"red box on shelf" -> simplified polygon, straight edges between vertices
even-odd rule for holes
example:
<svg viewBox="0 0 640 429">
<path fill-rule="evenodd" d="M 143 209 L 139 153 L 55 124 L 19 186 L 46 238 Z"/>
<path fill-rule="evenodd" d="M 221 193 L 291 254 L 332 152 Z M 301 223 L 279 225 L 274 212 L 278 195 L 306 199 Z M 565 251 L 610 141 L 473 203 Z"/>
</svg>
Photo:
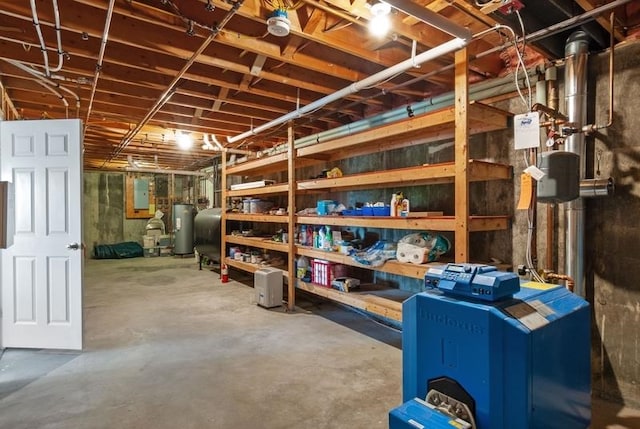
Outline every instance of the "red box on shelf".
<svg viewBox="0 0 640 429">
<path fill-rule="evenodd" d="M 335 264 L 328 261 L 317 259 L 312 259 L 312 282 L 318 285 L 326 287 L 331 287 L 331 281 L 335 278 L 334 269 Z"/>
</svg>

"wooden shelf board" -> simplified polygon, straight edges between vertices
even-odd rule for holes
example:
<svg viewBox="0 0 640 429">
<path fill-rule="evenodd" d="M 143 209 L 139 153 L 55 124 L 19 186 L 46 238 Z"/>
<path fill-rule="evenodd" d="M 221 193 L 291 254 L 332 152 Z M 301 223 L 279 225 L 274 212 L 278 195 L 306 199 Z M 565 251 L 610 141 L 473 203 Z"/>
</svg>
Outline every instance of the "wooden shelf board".
<svg viewBox="0 0 640 429">
<path fill-rule="evenodd" d="M 245 197 L 261 195 L 267 195 L 288 194 L 288 183 L 283 183 L 281 184 L 277 184 L 254 188 L 249 189 L 233 190 L 227 190 L 227 197 Z"/>
<path fill-rule="evenodd" d="M 469 232 L 482 232 L 491 231 L 506 230 L 509 226 L 510 220 L 510 216 L 470 216 L 469 227 Z"/>
<path fill-rule="evenodd" d="M 438 165 L 412 167 L 350 175 L 338 178 L 316 179 L 300 181 L 296 184 L 299 191 L 322 189 L 362 189 L 373 186 L 380 188 L 382 187 L 395 185 L 402 186 L 411 186 L 430 183 L 445 183 L 453 181 L 453 163 L 436 164 Z"/>
<path fill-rule="evenodd" d="M 247 237 L 232 235 L 227 235 L 225 239 L 227 243 L 242 245 L 265 249 L 283 252 L 288 252 L 288 246 L 286 243 L 276 242 L 269 238 L 261 237 Z"/>
<path fill-rule="evenodd" d="M 441 109 L 403 120 L 383 125 L 349 136 L 342 137 L 302 148 L 297 149 L 297 157 L 301 158 L 314 156 L 319 153 L 329 153 L 333 160 L 379 152 L 423 143 L 427 140 L 437 140 L 452 137 L 455 120 L 454 106 Z M 506 128 L 509 113 L 479 103 L 469 104 L 470 122 L 469 126 L 471 134 L 479 133 Z M 405 140 L 397 145 L 390 144 L 390 140 Z M 380 146 L 376 143 L 385 143 Z"/>
<path fill-rule="evenodd" d="M 226 171 L 228 175 L 239 175 L 256 176 L 269 174 L 278 172 L 287 171 L 288 167 L 288 152 L 284 152 L 276 154 L 265 156 L 261 158 L 254 159 L 227 167 Z M 329 155 L 319 153 L 306 159 L 296 160 L 296 168 L 312 165 L 319 163 L 329 161 Z"/>
<path fill-rule="evenodd" d="M 287 169 L 287 152 L 275 155 L 251 160 L 241 163 L 228 166 L 226 170 L 227 175 L 253 175 L 266 174 L 279 171 L 283 171 Z"/>
<path fill-rule="evenodd" d="M 393 320 L 402 321 L 402 305 L 401 301 L 405 299 L 409 296 L 399 296 L 395 299 L 377 295 L 381 291 L 377 290 L 366 290 L 366 285 L 363 285 L 363 290 L 345 293 L 334 289 L 325 287 L 312 283 L 296 280 L 296 287 L 301 290 L 338 302 L 376 314 L 380 315 Z"/>
<path fill-rule="evenodd" d="M 225 214 L 225 220 L 245 221 L 252 222 L 277 223 L 288 223 L 288 215 L 277 215 L 257 214 L 235 213 L 230 212 Z"/>
<path fill-rule="evenodd" d="M 469 160 L 469 177 L 470 181 L 502 180 L 507 179 L 513 179 L 513 167 L 505 164 L 501 164 L 478 160 Z"/>
<path fill-rule="evenodd" d="M 247 272 L 254 273 L 259 269 L 267 267 L 262 265 L 244 262 L 235 260 L 228 257 L 224 259 L 227 265 Z M 282 267 L 276 267 L 268 266 L 268 268 L 272 268 L 282 270 L 284 278 L 288 278 L 288 271 Z"/>
<path fill-rule="evenodd" d="M 386 273 L 399 275 L 419 279 L 423 279 L 427 269 L 431 267 L 442 265 L 444 262 L 431 263 L 416 265 L 418 264 L 403 263 L 396 260 L 389 260 L 379 267 L 375 267 L 359 264 L 350 256 L 335 252 L 330 252 L 302 246 L 297 246 L 296 253 L 310 258 L 321 259 L 340 264 L 363 268 Z"/>
<path fill-rule="evenodd" d="M 455 216 L 414 217 L 362 216 L 297 216 L 296 223 L 301 224 L 339 226 L 354 226 L 389 229 L 423 230 L 442 231 L 455 231 Z M 501 230 L 507 229 L 510 217 L 508 216 L 471 216 L 469 219 L 469 231 L 472 232 Z"/>
<path fill-rule="evenodd" d="M 453 183 L 455 176 L 455 167 L 453 162 L 448 162 L 429 165 L 425 165 L 374 172 L 370 172 L 334 178 L 316 179 L 297 181 L 297 191 L 306 191 L 327 189 L 346 190 L 352 189 L 381 188 L 386 186 L 412 186 L 430 184 Z M 476 160 L 470 160 L 470 180 L 475 181 L 502 179 L 509 179 L 513 176 L 511 166 Z"/>
</svg>

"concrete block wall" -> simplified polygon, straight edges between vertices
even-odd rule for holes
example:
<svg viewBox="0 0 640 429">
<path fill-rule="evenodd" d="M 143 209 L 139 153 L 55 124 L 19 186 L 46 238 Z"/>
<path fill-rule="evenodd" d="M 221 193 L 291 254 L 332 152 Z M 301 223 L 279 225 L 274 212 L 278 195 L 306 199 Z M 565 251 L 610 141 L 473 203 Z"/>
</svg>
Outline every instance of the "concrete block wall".
<svg viewBox="0 0 640 429">
<path fill-rule="evenodd" d="M 616 48 L 615 62 L 614 121 L 612 126 L 587 140 L 588 162 L 594 175 L 598 169 L 601 177 L 614 177 L 616 184 L 615 195 L 609 198 L 589 200 L 586 207 L 586 287 L 593 306 L 592 341 L 593 391 L 600 396 L 640 407 L 640 143 L 640 41 L 620 45 Z M 589 62 L 589 118 L 598 124 L 608 122 L 608 54 L 591 55 Z"/>
<path fill-rule="evenodd" d="M 128 241 L 135 241 L 141 244 L 147 222 L 147 219 L 126 219 L 125 212 L 125 173 L 86 171 L 84 175 L 83 226 L 83 240 L 86 247 L 86 256 L 91 257 L 95 244 L 113 244 Z"/>
<path fill-rule="evenodd" d="M 592 306 L 592 386 L 594 395 L 636 407 L 640 406 L 640 223 L 640 106 L 640 42 L 631 42 L 616 46 L 614 123 L 612 127 L 586 138 L 587 152 L 587 177 L 614 177 L 616 184 L 615 196 L 606 198 L 588 200 L 586 204 L 585 279 L 587 298 Z M 590 123 L 607 124 L 608 115 L 609 89 L 608 52 L 590 54 L 589 58 L 588 109 L 587 119 Z M 516 211 L 513 224 L 513 264 L 523 264 L 525 259 L 527 224 L 526 211 Z M 554 225 L 555 245 L 552 249 L 557 272 L 564 273 L 564 211 L 561 204 L 553 208 L 556 215 Z M 538 204 L 538 268 L 546 268 L 546 205 Z M 522 153 L 512 150 L 512 140 L 507 147 L 514 170 L 514 193 L 512 203 L 516 204 L 520 191 L 519 178 L 524 166 Z M 524 108 L 518 100 L 511 100 L 500 107 L 515 113 L 522 113 Z M 560 111 L 564 112 L 563 82 L 559 81 Z M 489 144 L 488 153 L 494 153 L 504 146 Z M 558 78 L 562 80 L 563 70 L 559 69 Z"/>
</svg>

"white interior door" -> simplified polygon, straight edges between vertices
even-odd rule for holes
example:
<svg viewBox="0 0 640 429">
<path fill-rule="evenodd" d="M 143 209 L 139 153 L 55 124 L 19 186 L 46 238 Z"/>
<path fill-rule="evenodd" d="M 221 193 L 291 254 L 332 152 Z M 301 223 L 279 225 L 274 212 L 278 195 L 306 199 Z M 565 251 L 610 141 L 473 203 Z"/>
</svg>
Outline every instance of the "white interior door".
<svg viewBox="0 0 640 429">
<path fill-rule="evenodd" d="M 73 349 L 82 349 L 82 305 L 83 255 L 81 243 L 82 233 L 82 175 L 81 120 L 43 120 L 39 121 L 12 121 L 0 123 L 0 179 L 13 182 L 15 193 L 15 233 L 13 246 L 2 251 L 2 347 Z"/>
</svg>

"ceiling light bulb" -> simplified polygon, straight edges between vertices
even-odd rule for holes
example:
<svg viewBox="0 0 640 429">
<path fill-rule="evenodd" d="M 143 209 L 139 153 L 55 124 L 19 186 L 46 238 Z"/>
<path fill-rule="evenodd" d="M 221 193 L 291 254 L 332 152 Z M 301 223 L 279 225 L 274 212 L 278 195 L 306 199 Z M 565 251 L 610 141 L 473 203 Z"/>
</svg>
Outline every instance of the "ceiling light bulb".
<svg viewBox="0 0 640 429">
<path fill-rule="evenodd" d="M 380 15 L 387 15 L 390 13 L 391 9 L 390 5 L 386 3 L 382 2 L 379 2 L 371 6 L 371 13 L 373 16 Z"/>
<path fill-rule="evenodd" d="M 190 134 L 185 133 L 181 132 L 176 132 L 176 142 L 179 148 L 183 150 L 188 150 L 192 147 L 193 143 L 193 140 Z"/>
<path fill-rule="evenodd" d="M 388 15 L 379 15 L 374 16 L 369 22 L 369 30 L 371 34 L 377 37 L 383 37 L 387 34 L 391 26 Z"/>
<path fill-rule="evenodd" d="M 379 2 L 371 6 L 371 11 L 372 17 L 369 23 L 369 29 L 372 34 L 377 37 L 382 37 L 386 35 L 390 29 L 391 25 L 389 18 L 389 14 L 391 10 L 391 8 L 389 4 L 383 2 Z"/>
</svg>

